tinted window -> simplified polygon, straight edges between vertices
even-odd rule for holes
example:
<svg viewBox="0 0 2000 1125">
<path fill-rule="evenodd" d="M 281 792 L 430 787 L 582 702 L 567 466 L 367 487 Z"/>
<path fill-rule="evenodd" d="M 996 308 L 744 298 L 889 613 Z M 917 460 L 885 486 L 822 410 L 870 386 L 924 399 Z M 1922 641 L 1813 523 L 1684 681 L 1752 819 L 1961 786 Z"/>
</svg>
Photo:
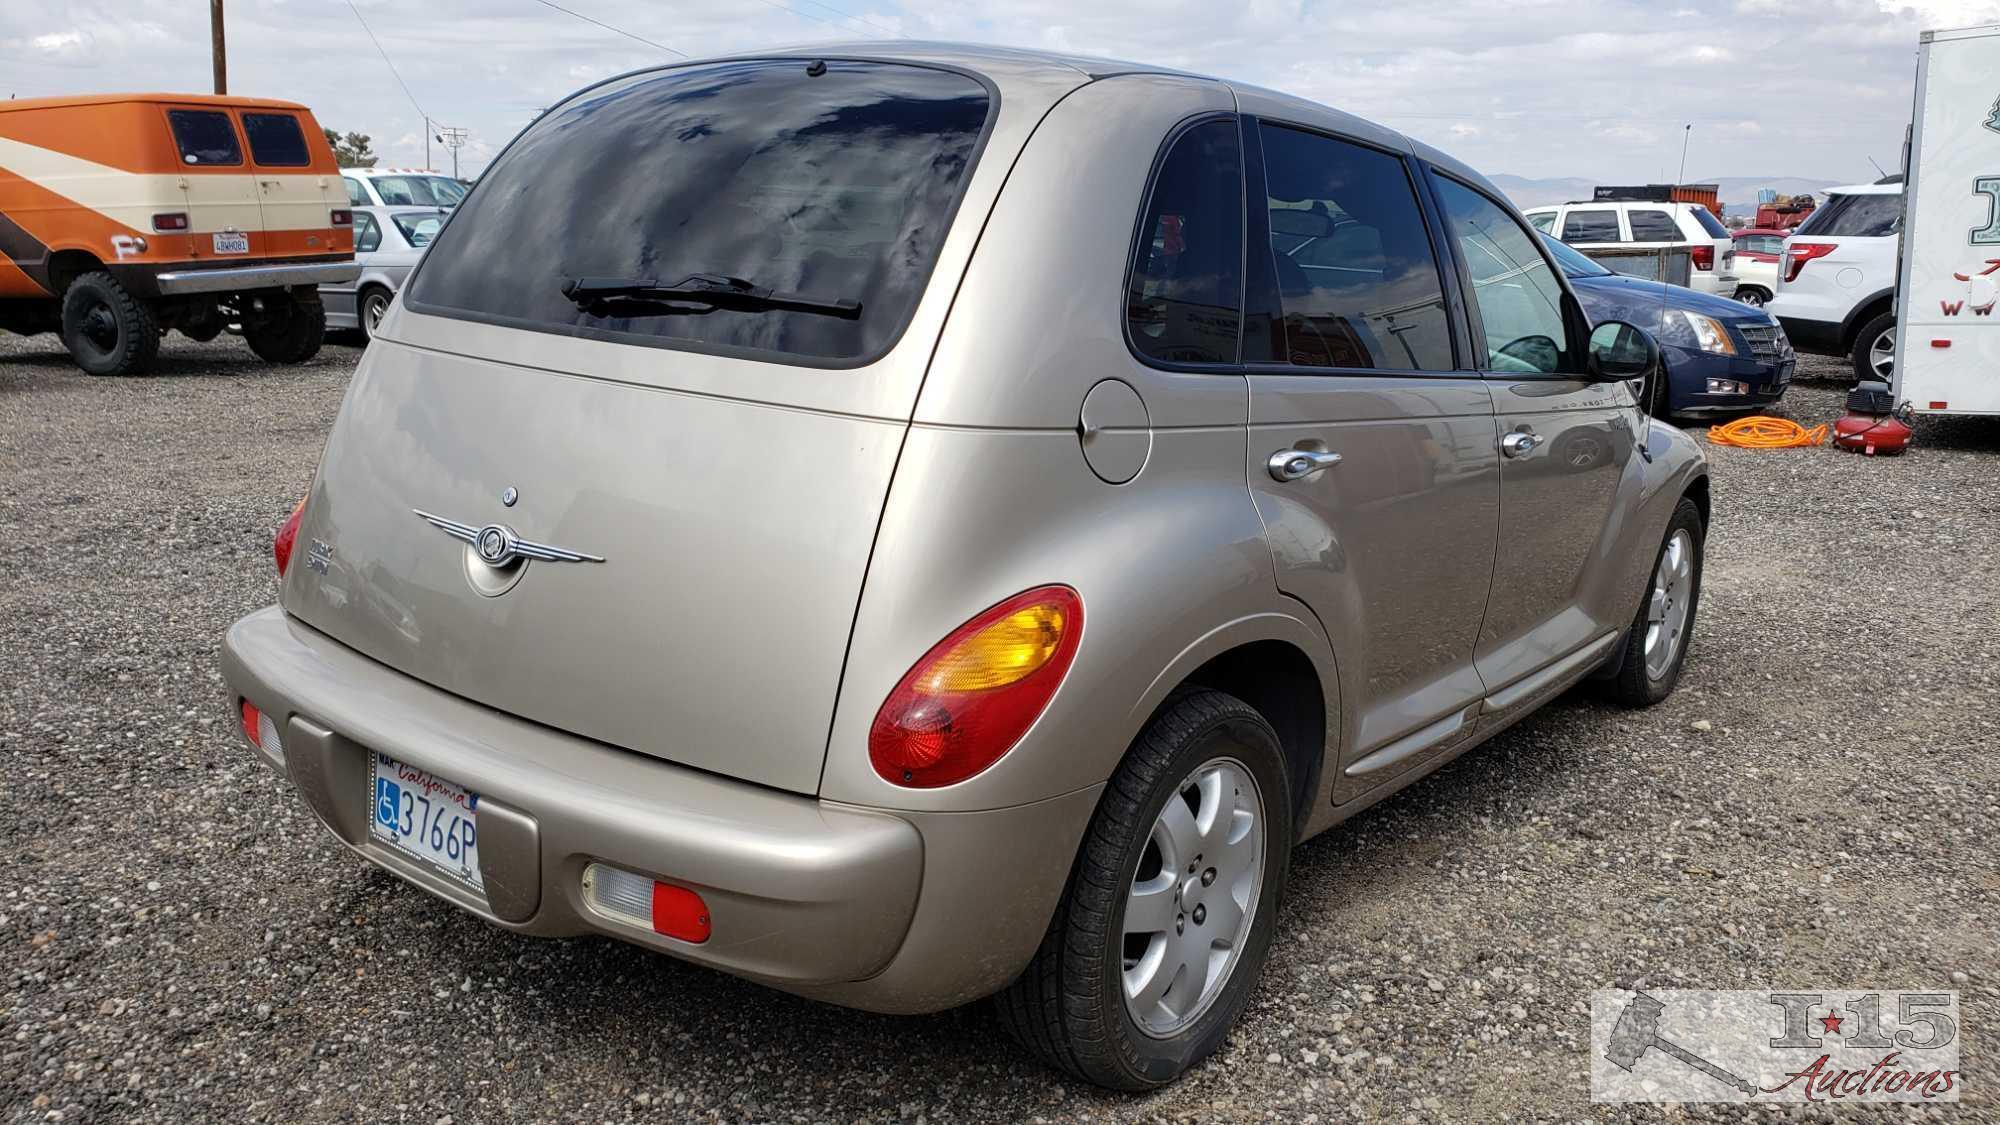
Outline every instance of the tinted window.
<svg viewBox="0 0 2000 1125">
<path fill-rule="evenodd" d="M 1831 196 L 1799 225 L 1793 234 L 1827 237 L 1876 237 L 1896 234 L 1900 228 L 1903 200 L 1902 194 L 1858 194 L 1838 193 Z"/>
<path fill-rule="evenodd" d="M 370 205 L 372 201 L 368 197 L 365 186 L 358 180 L 351 177 L 343 177 L 343 181 L 349 201 L 352 205 L 359 206 Z"/>
<path fill-rule="evenodd" d="M 215 111 L 191 110 L 168 110 L 170 126 L 183 161 L 188 164 L 211 165 L 233 165 L 242 163 L 242 156 L 235 130 L 227 114 Z"/>
<path fill-rule="evenodd" d="M 1569 212 L 1564 222 L 1561 237 L 1566 243 L 1617 243 L 1622 241 L 1617 211 L 1600 209 L 1573 211 Z"/>
<path fill-rule="evenodd" d="M 1746 252 L 1775 254 L 1780 252 L 1782 245 L 1782 239 L 1776 236 L 1766 235 L 1756 235 L 1754 236 L 1740 236 L 1735 240 L 1738 248 Z"/>
<path fill-rule="evenodd" d="M 1570 349 L 1562 311 L 1562 289 L 1547 261 L 1540 255 L 1529 232 L 1493 201 L 1454 180 L 1435 177 L 1448 225 L 1473 284 L 1473 296 L 1483 327 L 1488 370 L 1513 373 L 1551 373 L 1563 370 Z"/>
<path fill-rule="evenodd" d="M 1710 209 L 1704 206 L 1697 206 L 1690 209 L 1691 213 L 1702 228 L 1711 238 L 1723 238 L 1728 237 L 1729 231 Z"/>
<path fill-rule="evenodd" d="M 1456 367 L 1440 278 L 1426 226 L 1403 161 L 1399 157 L 1354 144 L 1267 124 L 1261 130 L 1267 186 L 1268 248 L 1275 275 L 1281 317 L 1272 329 L 1271 358 L 1296 365 L 1339 368 L 1449 371 Z"/>
<path fill-rule="evenodd" d="M 360 211 L 355 216 L 357 227 L 355 239 L 355 248 L 358 253 L 374 252 L 379 248 L 383 231 L 373 215 Z"/>
<path fill-rule="evenodd" d="M 309 165 L 310 159 L 305 137 L 296 118 L 288 114 L 256 113 L 245 112 L 242 116 L 244 128 L 253 159 L 258 165 L 280 167 L 296 167 Z"/>
<path fill-rule="evenodd" d="M 884 351 L 901 333 L 922 294 L 975 158 L 990 107 L 985 87 L 961 74 L 910 65 L 829 60 L 818 78 L 799 60 L 740 60 L 635 74 L 591 89 L 539 117 L 510 147 L 432 246 L 408 293 L 410 306 L 531 329 L 643 343 L 678 342 L 700 348 L 774 352 L 813 360 L 859 362 Z M 818 301 L 859 301 L 858 316 L 804 310 L 723 308 L 695 299 L 614 300 L 581 307 L 562 295 L 566 281 L 589 277 L 681 284 L 696 275 L 722 275 Z"/>
<path fill-rule="evenodd" d="M 1673 216 L 1666 212 L 1654 210 L 1634 210 L 1628 213 L 1633 242 L 1683 242 L 1683 236 Z"/>
<path fill-rule="evenodd" d="M 1556 216 L 1555 212 L 1530 213 L 1526 217 L 1535 230 L 1545 233 L 1552 232 Z"/>
<path fill-rule="evenodd" d="M 1235 363 L 1240 318 L 1243 209 L 1239 128 L 1235 120 L 1217 120 L 1194 126 L 1177 139 L 1161 166 L 1143 222 L 1128 288 L 1128 322 L 1132 344 L 1143 354 L 1166 362 Z"/>
</svg>

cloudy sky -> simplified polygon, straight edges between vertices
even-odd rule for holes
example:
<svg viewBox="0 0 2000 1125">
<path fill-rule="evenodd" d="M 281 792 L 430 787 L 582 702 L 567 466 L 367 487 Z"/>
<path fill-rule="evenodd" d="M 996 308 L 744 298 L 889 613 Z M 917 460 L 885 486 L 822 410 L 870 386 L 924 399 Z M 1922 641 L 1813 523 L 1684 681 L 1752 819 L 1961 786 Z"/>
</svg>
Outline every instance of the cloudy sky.
<svg viewBox="0 0 2000 1125">
<path fill-rule="evenodd" d="M 1908 117 L 1918 31 L 2000 20 L 2000 0 L 1439 0 L 1418 4 L 1256 0 L 1240 5 L 1184 0 L 1027 0 L 980 4 L 893 0 L 351 0 L 227 0 L 231 92 L 302 100 L 327 126 L 370 133 L 388 165 L 424 161 L 424 117 L 469 131 L 461 166 L 475 172 L 538 110 L 596 78 L 672 59 L 823 40 L 938 38 L 1047 48 L 1155 62 L 1270 86 L 1338 106 L 1432 142 L 1486 172 L 1628 183 L 1673 176 L 1685 124 L 1693 124 L 1688 176 L 1798 176 L 1850 181 L 1875 178 L 1869 159 L 1894 164 Z M 208 6 L 203 0 L 0 0 L 0 97 L 143 89 L 202 91 L 210 89 Z M 432 165 L 449 168 L 450 156 L 433 144 Z M 407 94 L 380 53 L 400 70 Z"/>
</svg>

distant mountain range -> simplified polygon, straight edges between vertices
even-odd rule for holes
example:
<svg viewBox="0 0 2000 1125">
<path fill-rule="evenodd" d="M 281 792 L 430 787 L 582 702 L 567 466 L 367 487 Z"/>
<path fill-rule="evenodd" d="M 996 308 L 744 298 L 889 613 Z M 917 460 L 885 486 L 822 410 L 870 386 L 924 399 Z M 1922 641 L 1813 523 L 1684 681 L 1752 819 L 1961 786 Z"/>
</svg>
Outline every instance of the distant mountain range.
<svg viewBox="0 0 2000 1125">
<path fill-rule="evenodd" d="M 1726 214 L 1749 216 L 1754 213 L 1759 191 L 1769 188 L 1785 196 L 1804 193 L 1820 195 L 1829 187 L 1849 182 L 1798 177 L 1690 177 L 1689 183 L 1717 183 Z M 1602 181 L 1572 177 L 1537 179 L 1502 174 L 1489 177 L 1518 206 L 1523 208 L 1590 199 L 1594 188 Z"/>
</svg>

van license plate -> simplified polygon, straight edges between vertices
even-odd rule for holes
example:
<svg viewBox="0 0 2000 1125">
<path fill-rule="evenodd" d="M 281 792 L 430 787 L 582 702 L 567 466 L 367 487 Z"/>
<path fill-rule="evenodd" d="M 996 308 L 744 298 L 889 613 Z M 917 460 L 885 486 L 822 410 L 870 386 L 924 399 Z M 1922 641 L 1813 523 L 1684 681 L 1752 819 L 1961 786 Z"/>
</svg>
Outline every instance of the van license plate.
<svg viewBox="0 0 2000 1125">
<path fill-rule="evenodd" d="M 372 838 L 453 878 L 483 892 L 478 853 L 475 812 L 478 796 L 455 783 L 377 752 L 374 757 L 371 790 L 373 806 L 370 828 Z"/>
<path fill-rule="evenodd" d="M 214 233 L 212 237 L 213 249 L 216 254 L 249 254 L 249 241 L 246 233 Z"/>
</svg>

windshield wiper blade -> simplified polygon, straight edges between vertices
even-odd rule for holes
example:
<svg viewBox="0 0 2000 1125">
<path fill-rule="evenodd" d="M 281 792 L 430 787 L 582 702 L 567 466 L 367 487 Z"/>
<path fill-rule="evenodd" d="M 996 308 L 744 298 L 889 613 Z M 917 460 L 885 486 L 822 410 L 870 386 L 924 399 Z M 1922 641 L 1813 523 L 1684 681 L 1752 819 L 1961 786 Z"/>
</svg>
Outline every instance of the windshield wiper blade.
<svg viewBox="0 0 2000 1125">
<path fill-rule="evenodd" d="M 825 298 L 771 289 L 739 277 L 709 274 L 694 274 L 672 284 L 663 284 L 654 279 L 585 277 L 567 279 L 562 288 L 562 294 L 587 312 L 599 315 L 617 302 L 620 313 L 629 311 L 627 303 L 693 304 L 739 311 L 793 311 L 856 319 L 862 310 L 860 301 L 843 298 Z"/>
</svg>

